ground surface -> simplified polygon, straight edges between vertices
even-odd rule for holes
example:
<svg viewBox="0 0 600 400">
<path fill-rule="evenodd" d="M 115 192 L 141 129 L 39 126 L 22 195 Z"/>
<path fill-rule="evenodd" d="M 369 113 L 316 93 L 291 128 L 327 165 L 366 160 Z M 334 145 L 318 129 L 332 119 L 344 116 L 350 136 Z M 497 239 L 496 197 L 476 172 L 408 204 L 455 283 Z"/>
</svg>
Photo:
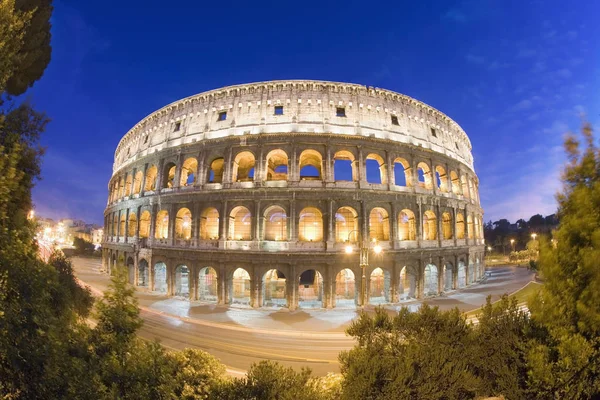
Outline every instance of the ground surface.
<svg viewBox="0 0 600 400">
<path fill-rule="evenodd" d="M 200 348 L 220 358 L 233 374 L 247 370 L 252 363 L 265 359 L 276 360 L 285 365 L 297 368 L 309 366 L 317 376 L 338 371 L 337 357 L 339 352 L 351 348 L 355 342 L 344 334 L 344 330 L 360 311 L 348 309 L 318 310 L 259 310 L 210 305 L 139 291 L 136 293 L 141 310 L 141 315 L 145 322 L 140 331 L 142 337 L 150 339 L 158 338 L 167 348 L 182 349 L 188 347 Z M 487 269 L 488 278 L 485 282 L 441 297 L 427 300 L 429 304 L 445 309 L 456 307 L 463 311 L 473 310 L 485 303 L 485 298 L 490 294 L 495 301 L 504 293 L 511 293 L 521 288 L 534 278 L 534 274 L 524 268 L 512 267 L 495 267 Z M 100 260 L 91 258 L 72 258 L 76 276 L 97 294 L 101 294 L 109 285 L 109 277 L 100 271 Z M 416 310 L 422 302 L 417 300 L 385 307 L 392 313 L 404 305 Z"/>
</svg>

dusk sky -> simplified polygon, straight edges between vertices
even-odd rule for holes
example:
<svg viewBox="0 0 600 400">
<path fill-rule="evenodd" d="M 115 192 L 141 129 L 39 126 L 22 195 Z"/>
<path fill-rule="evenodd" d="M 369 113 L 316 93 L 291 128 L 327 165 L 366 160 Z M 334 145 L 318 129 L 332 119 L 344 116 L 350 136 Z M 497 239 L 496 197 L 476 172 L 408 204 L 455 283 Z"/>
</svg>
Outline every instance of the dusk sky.
<svg viewBox="0 0 600 400">
<path fill-rule="evenodd" d="M 121 137 L 142 118 L 172 101 L 221 86 L 276 79 L 315 79 L 357 83 L 389 89 L 414 97 L 444 112 L 461 125 L 471 139 L 485 221 L 508 217 L 512 222 L 539 213 L 546 215 L 556 211 L 555 192 L 560 188 L 559 175 L 565 159 L 561 142 L 566 131 L 578 131 L 584 118 L 600 130 L 600 1 L 504 0 L 354 2 L 350 1 L 254 2 L 150 1 L 56 1 L 52 22 L 52 60 L 41 80 L 24 96 L 52 119 L 41 141 L 48 148 L 43 162 L 43 178 L 33 191 L 37 214 L 57 219 L 71 217 L 101 224 L 107 200 L 107 184 L 111 175 L 114 152 Z"/>
</svg>

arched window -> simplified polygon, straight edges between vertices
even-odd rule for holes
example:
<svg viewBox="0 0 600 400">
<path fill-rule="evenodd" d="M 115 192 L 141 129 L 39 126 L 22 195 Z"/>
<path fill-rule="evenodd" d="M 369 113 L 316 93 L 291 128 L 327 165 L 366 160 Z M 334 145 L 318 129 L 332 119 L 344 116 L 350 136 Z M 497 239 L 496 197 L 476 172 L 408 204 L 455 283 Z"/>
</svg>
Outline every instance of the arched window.
<svg viewBox="0 0 600 400">
<path fill-rule="evenodd" d="M 200 224 L 200 238 L 203 240 L 217 240 L 219 236 L 219 213 L 217 209 L 212 207 L 204 210 L 201 215 Z"/>
<path fill-rule="evenodd" d="M 125 196 L 129 196 L 131 195 L 132 183 L 133 179 L 132 174 L 127 174 L 127 175 L 125 183 Z"/>
<path fill-rule="evenodd" d="M 192 222 L 192 214 L 188 208 L 182 208 L 178 210 L 176 215 L 175 226 L 175 237 L 179 239 L 183 239 L 188 240 L 191 238 Z"/>
<path fill-rule="evenodd" d="M 196 181 L 196 176 L 198 168 L 198 163 L 196 158 L 191 157 L 186 159 L 182 165 L 181 175 L 180 180 L 180 185 L 181 187 L 193 185 Z"/>
<path fill-rule="evenodd" d="M 115 213 L 113 216 L 112 232 L 113 236 L 117 236 L 118 234 L 118 223 L 119 225 L 118 215 Z"/>
<path fill-rule="evenodd" d="M 136 236 L 137 224 L 137 218 L 135 212 L 130 211 L 129 215 L 128 232 L 128 237 L 132 237 Z"/>
<path fill-rule="evenodd" d="M 240 182 L 253 181 L 254 179 L 255 157 L 250 151 L 244 151 L 237 154 L 234 160 L 232 171 L 232 182 Z"/>
<path fill-rule="evenodd" d="M 366 165 L 366 176 L 367 182 L 377 184 L 387 184 L 387 174 L 386 165 L 383 159 L 380 155 L 372 153 L 372 154 L 367 155 L 365 163 Z"/>
<path fill-rule="evenodd" d="M 459 179 L 457 174 L 455 171 L 451 171 L 450 174 L 452 188 L 452 192 L 456 195 L 460 195 L 461 193 L 461 187 Z"/>
<path fill-rule="evenodd" d="M 262 282 L 263 288 L 263 306 L 286 306 L 286 277 L 281 271 L 274 269 L 268 271 L 264 274 Z"/>
<path fill-rule="evenodd" d="M 358 214 L 352 207 L 340 207 L 335 214 L 336 234 L 336 242 L 356 242 L 358 239 Z"/>
<path fill-rule="evenodd" d="M 461 182 L 463 194 L 464 197 L 468 199 L 469 197 L 469 190 L 466 176 L 462 174 L 461 178 Z"/>
<path fill-rule="evenodd" d="M 133 194 L 138 194 L 141 192 L 141 188 L 143 177 L 143 172 L 138 170 L 135 176 L 133 184 Z"/>
<path fill-rule="evenodd" d="M 449 240 L 453 238 L 452 225 L 452 218 L 450 213 L 445 211 L 442 215 L 442 223 L 443 239 L 445 240 Z"/>
<path fill-rule="evenodd" d="M 287 217 L 284 209 L 278 206 L 274 206 L 268 208 L 265 213 L 264 240 L 271 241 L 283 241 L 287 240 Z"/>
<path fill-rule="evenodd" d="M 476 239 L 480 238 L 480 234 L 479 219 L 480 218 L 476 217 L 474 219 L 474 236 Z"/>
<path fill-rule="evenodd" d="M 468 179 L 468 186 L 469 194 L 469 198 L 474 199 L 475 199 L 473 192 L 473 181 L 472 179 Z"/>
<path fill-rule="evenodd" d="M 123 177 L 121 177 L 119 181 L 119 187 L 118 198 L 120 198 L 124 197 L 125 193 L 124 191 L 125 187 L 125 181 Z"/>
<path fill-rule="evenodd" d="M 430 210 L 426 210 L 423 215 L 423 240 L 437 240 L 437 219 L 435 213 Z"/>
<path fill-rule="evenodd" d="M 146 177 L 144 191 L 152 191 L 156 190 L 156 184 L 158 171 L 156 166 L 153 165 L 147 169 L 146 173 Z"/>
<path fill-rule="evenodd" d="M 285 151 L 280 149 L 276 149 L 269 152 L 266 159 L 266 181 L 286 181 L 288 178 L 288 157 Z"/>
<path fill-rule="evenodd" d="M 335 293 L 336 307 L 342 307 L 347 306 L 353 307 L 355 304 L 356 291 L 355 288 L 355 276 L 353 272 L 349 269 L 342 269 L 336 276 L 335 285 Z"/>
<path fill-rule="evenodd" d="M 465 237 L 465 229 L 464 218 L 463 214 L 459 212 L 456 217 L 456 235 L 457 239 L 464 239 Z"/>
<path fill-rule="evenodd" d="M 230 299 L 230 304 L 249 304 L 250 300 L 251 285 L 251 281 L 249 273 L 245 269 L 241 268 L 237 268 L 233 273 L 232 278 L 230 294 L 231 298 Z"/>
<path fill-rule="evenodd" d="M 354 155 L 349 151 L 343 150 L 335 153 L 333 157 L 334 163 L 334 181 L 357 181 L 356 164 Z"/>
<path fill-rule="evenodd" d="M 170 162 L 164 166 L 163 172 L 162 183 L 162 184 L 161 188 L 172 188 L 174 187 L 175 179 L 176 167 L 174 163 Z"/>
<path fill-rule="evenodd" d="M 385 209 L 380 207 L 376 207 L 371 210 L 369 218 L 369 238 L 381 241 L 389 241 L 389 222 L 388 213 Z"/>
<path fill-rule="evenodd" d="M 433 264 L 427 264 L 424 270 L 424 289 L 423 291 L 425 296 L 436 295 L 438 294 L 438 268 Z"/>
<path fill-rule="evenodd" d="M 156 217 L 155 230 L 155 238 L 159 239 L 163 239 L 168 238 L 168 234 L 169 218 L 168 211 L 162 210 L 157 213 Z"/>
<path fill-rule="evenodd" d="M 473 220 L 471 215 L 467 215 L 467 234 L 469 239 L 473 239 Z"/>
<path fill-rule="evenodd" d="M 222 183 L 223 172 L 224 164 L 224 160 L 221 156 L 221 158 L 217 158 L 212 161 L 207 175 L 207 183 Z"/>
<path fill-rule="evenodd" d="M 299 162 L 300 172 L 300 180 L 322 180 L 322 157 L 320 153 L 315 150 L 309 149 L 303 151 L 300 156 Z"/>
<path fill-rule="evenodd" d="M 127 234 L 125 230 L 126 224 L 126 217 L 125 213 L 122 213 L 120 219 L 119 232 L 119 236 L 126 236 L 126 234 Z"/>
<path fill-rule="evenodd" d="M 302 241 L 318 242 L 323 240 L 323 226 L 322 213 L 317 208 L 311 207 L 307 207 L 302 210 L 299 215 L 299 240 Z"/>
<path fill-rule="evenodd" d="M 417 166 L 418 178 L 419 182 L 419 186 L 423 187 L 423 188 L 431 190 L 433 188 L 431 171 L 429 166 L 425 162 L 420 162 Z"/>
<path fill-rule="evenodd" d="M 440 191 L 445 192 L 449 191 L 448 190 L 448 186 L 447 181 L 448 181 L 445 169 L 441 166 L 437 165 L 435 169 L 436 173 L 436 185 Z"/>
<path fill-rule="evenodd" d="M 149 211 L 146 210 L 141 213 L 139 224 L 140 222 L 140 227 L 139 232 L 140 238 L 148 238 L 150 233 L 151 215 Z"/>
<path fill-rule="evenodd" d="M 233 209 L 230 214 L 229 229 L 229 234 L 230 240 L 251 240 L 252 237 L 251 232 L 251 225 L 252 217 L 250 212 L 247 208 L 242 206 L 238 206 Z"/>
<path fill-rule="evenodd" d="M 412 171 L 409 162 L 402 158 L 397 158 L 394 162 L 394 171 L 395 185 L 399 186 L 410 187 L 412 186 Z"/>
<path fill-rule="evenodd" d="M 416 221 L 414 213 L 411 210 L 405 209 L 398 214 L 398 232 L 399 240 L 416 240 Z"/>
</svg>

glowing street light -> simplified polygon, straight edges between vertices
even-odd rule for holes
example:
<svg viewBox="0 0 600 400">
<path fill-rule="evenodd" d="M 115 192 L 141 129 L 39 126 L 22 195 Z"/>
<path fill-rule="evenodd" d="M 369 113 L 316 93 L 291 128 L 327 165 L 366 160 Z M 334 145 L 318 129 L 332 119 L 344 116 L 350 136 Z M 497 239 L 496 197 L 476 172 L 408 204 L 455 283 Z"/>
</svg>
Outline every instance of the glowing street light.
<svg viewBox="0 0 600 400">
<path fill-rule="evenodd" d="M 533 240 L 536 240 L 537 234 L 536 233 L 532 233 L 531 236 Z"/>
<path fill-rule="evenodd" d="M 514 239 L 510 239 L 510 241 L 513 253 L 515 250 L 514 245 L 515 241 Z"/>
</svg>

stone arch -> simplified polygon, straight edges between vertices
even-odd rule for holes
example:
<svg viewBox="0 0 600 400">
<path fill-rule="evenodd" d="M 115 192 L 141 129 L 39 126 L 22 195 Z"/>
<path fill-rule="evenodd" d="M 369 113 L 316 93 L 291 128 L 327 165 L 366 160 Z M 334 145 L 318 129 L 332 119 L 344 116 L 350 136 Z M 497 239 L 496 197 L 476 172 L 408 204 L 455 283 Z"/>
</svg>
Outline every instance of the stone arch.
<svg viewBox="0 0 600 400">
<path fill-rule="evenodd" d="M 141 214 L 139 223 L 140 225 L 139 230 L 139 234 L 140 238 L 148 238 L 150 234 L 151 216 L 151 214 L 148 210 L 144 210 Z"/>
<path fill-rule="evenodd" d="M 242 151 L 236 155 L 233 163 L 232 172 L 232 182 L 241 182 L 252 181 L 254 180 L 255 166 L 256 162 L 255 157 L 253 153 L 249 151 Z"/>
<path fill-rule="evenodd" d="M 132 257 L 128 257 L 126 263 L 128 274 L 128 280 L 129 284 L 134 285 L 135 283 L 135 265 L 134 260 Z"/>
<path fill-rule="evenodd" d="M 398 296 L 400 301 L 405 300 L 411 299 L 416 297 L 417 287 L 417 274 L 414 268 L 407 266 L 403 266 L 400 272 L 398 290 Z"/>
<path fill-rule="evenodd" d="M 383 158 L 379 155 L 375 153 L 371 153 L 366 156 L 365 162 L 366 176 L 367 182 L 377 184 L 387 184 L 387 171 L 386 164 Z"/>
<path fill-rule="evenodd" d="M 466 266 L 463 258 L 458 261 L 457 272 L 457 276 L 458 288 L 462 288 L 466 286 L 467 285 L 467 281 Z"/>
<path fill-rule="evenodd" d="M 394 184 L 397 186 L 412 187 L 412 170 L 408 161 L 403 158 L 399 157 L 394 160 L 394 174 L 395 180 Z"/>
<path fill-rule="evenodd" d="M 456 219 L 456 235 L 457 239 L 465 239 L 465 227 L 464 216 L 462 212 L 457 212 Z"/>
<path fill-rule="evenodd" d="M 175 226 L 175 237 L 178 239 L 183 239 L 187 240 L 191 239 L 192 227 L 192 215 L 191 211 L 187 208 L 184 207 L 179 209 L 176 215 Z"/>
<path fill-rule="evenodd" d="M 133 182 L 133 193 L 131 194 L 140 194 L 142 187 L 141 188 L 143 177 L 143 172 L 141 171 L 137 171 Z"/>
<path fill-rule="evenodd" d="M 471 198 L 469 196 L 469 190 L 467 182 L 467 179 L 465 175 L 463 175 L 459 178 L 461 179 L 462 193 L 465 198 L 467 199 Z"/>
<path fill-rule="evenodd" d="M 224 158 L 222 157 L 215 158 L 210 164 L 207 175 L 207 183 L 222 183 L 223 181 Z"/>
<path fill-rule="evenodd" d="M 436 185 L 439 190 L 443 192 L 448 192 L 448 187 L 446 171 L 442 166 L 438 165 L 435 168 L 436 181 Z"/>
<path fill-rule="evenodd" d="M 383 304 L 391 302 L 391 276 L 388 270 L 377 267 L 371 273 L 369 277 L 369 298 L 368 300 L 369 304 Z"/>
<path fill-rule="evenodd" d="M 264 223 L 263 236 L 265 241 L 283 241 L 287 240 L 287 216 L 285 210 L 279 206 L 270 206 L 265 210 L 264 217 Z"/>
<path fill-rule="evenodd" d="M 168 238 L 169 234 L 169 215 L 167 210 L 161 210 L 156 214 L 155 231 L 155 238 L 160 239 L 164 239 Z"/>
<path fill-rule="evenodd" d="M 347 242 L 356 242 L 358 239 L 358 235 L 352 235 L 352 232 L 358 232 L 359 228 L 358 213 L 351 207 L 345 206 L 340 208 L 336 211 L 335 220 L 336 242 L 340 243 Z"/>
<path fill-rule="evenodd" d="M 186 264 L 180 264 L 175 268 L 174 291 L 175 296 L 189 297 L 190 291 L 190 270 Z"/>
<path fill-rule="evenodd" d="M 375 207 L 370 211 L 369 218 L 369 237 L 371 240 L 386 241 L 390 240 L 389 229 L 389 218 L 387 210 L 381 207 Z"/>
<path fill-rule="evenodd" d="M 129 214 L 128 229 L 127 236 L 131 237 L 135 237 L 136 236 L 137 226 L 137 220 L 136 213 L 130 210 Z"/>
<path fill-rule="evenodd" d="M 288 169 L 289 161 L 287 153 L 281 149 L 276 149 L 271 151 L 267 154 L 266 161 L 266 174 L 265 179 L 268 181 L 288 181 Z"/>
<path fill-rule="evenodd" d="M 444 286 L 444 291 L 450 291 L 454 289 L 454 278 L 455 270 L 453 264 L 450 262 L 446 262 L 443 268 Z"/>
<path fill-rule="evenodd" d="M 461 193 L 461 187 L 459 179 L 457 174 L 455 171 L 451 171 L 450 174 L 451 184 L 452 188 L 452 192 L 456 195 L 460 195 Z"/>
<path fill-rule="evenodd" d="M 175 182 L 176 166 L 173 162 L 166 162 L 163 168 L 163 173 L 162 177 L 161 188 L 172 188 L 175 186 Z"/>
<path fill-rule="evenodd" d="M 246 207 L 242 206 L 237 206 L 230 211 L 229 222 L 229 240 L 252 240 L 252 234 L 251 230 L 252 224 L 252 216 L 250 212 Z"/>
<path fill-rule="evenodd" d="M 272 269 L 263 274 L 262 283 L 263 306 L 270 307 L 287 307 L 287 302 L 286 277 L 284 273 L 276 269 Z"/>
<path fill-rule="evenodd" d="M 470 213 L 467 216 L 467 235 L 468 239 L 473 239 L 473 219 Z"/>
<path fill-rule="evenodd" d="M 300 211 L 299 215 L 298 232 L 298 241 L 318 242 L 323 240 L 323 219 L 321 211 L 314 207 L 306 207 Z"/>
<path fill-rule="evenodd" d="M 200 217 L 200 238 L 203 240 L 217 240 L 219 237 L 219 213 L 217 209 L 213 207 L 208 207 L 203 210 Z"/>
<path fill-rule="evenodd" d="M 189 157 L 183 162 L 181 172 L 180 183 L 180 187 L 191 186 L 196 182 L 197 177 L 198 165 L 198 160 L 194 157 Z"/>
<path fill-rule="evenodd" d="M 154 265 L 153 270 L 154 284 L 152 290 L 156 292 L 163 293 L 167 293 L 168 289 L 167 278 L 167 265 L 163 262 L 156 262 Z"/>
<path fill-rule="evenodd" d="M 119 224 L 118 215 L 116 212 L 114 215 L 113 213 L 112 232 L 113 236 L 117 236 L 118 234 L 118 226 Z"/>
<path fill-rule="evenodd" d="M 356 161 L 355 157 L 353 153 L 347 150 L 341 150 L 336 152 L 333 156 L 334 170 L 334 181 L 358 181 L 357 174 Z"/>
<path fill-rule="evenodd" d="M 126 236 L 127 234 L 127 232 L 125 232 L 126 224 L 126 213 L 124 212 L 122 212 L 120 217 L 119 230 L 118 235 L 121 236 Z"/>
<path fill-rule="evenodd" d="M 424 296 L 430 296 L 439 294 L 438 287 L 438 269 L 436 265 L 430 263 L 425 266 L 423 274 L 424 278 L 424 290 L 423 292 Z"/>
<path fill-rule="evenodd" d="M 197 296 L 199 301 L 214 303 L 218 303 L 218 277 L 217 273 L 215 269 L 211 267 L 204 267 L 199 270 L 198 275 L 198 294 Z"/>
<path fill-rule="evenodd" d="M 144 191 L 152 191 L 156 190 L 156 184 L 158 174 L 158 170 L 156 166 L 155 165 L 151 165 L 147 170 L 145 180 Z"/>
<path fill-rule="evenodd" d="M 313 149 L 307 149 L 300 154 L 299 161 L 300 180 L 322 180 L 322 157 L 321 153 Z"/>
<path fill-rule="evenodd" d="M 126 196 L 130 196 L 131 194 L 132 185 L 133 181 L 133 177 L 132 174 L 127 174 L 126 176 L 125 187 L 125 191 L 124 195 Z"/>
<path fill-rule="evenodd" d="M 335 281 L 335 307 L 355 307 L 358 293 L 356 290 L 356 281 L 354 272 L 350 269 L 346 268 L 337 273 Z"/>
<path fill-rule="evenodd" d="M 120 198 L 124 197 L 125 189 L 125 181 L 123 176 L 121 176 L 119 180 L 119 185 L 118 198 Z"/>
<path fill-rule="evenodd" d="M 298 280 L 299 284 L 298 297 L 298 308 L 322 308 L 323 296 L 323 278 L 320 272 L 314 269 L 307 269 L 300 274 Z"/>
<path fill-rule="evenodd" d="M 230 304 L 250 305 L 252 280 L 251 280 L 250 275 L 246 269 L 242 268 L 236 268 L 232 274 L 232 278 L 230 283 L 231 287 L 229 291 L 230 297 Z"/>
<path fill-rule="evenodd" d="M 472 258 L 470 256 L 469 258 L 469 262 L 467 270 L 467 283 L 470 284 L 474 283 L 476 280 L 475 270 L 475 266 Z"/>
<path fill-rule="evenodd" d="M 398 215 L 398 240 L 404 241 L 405 240 L 416 240 L 416 221 L 414 213 L 408 209 L 403 209 Z"/>
<path fill-rule="evenodd" d="M 445 240 L 449 240 L 453 238 L 453 232 L 452 217 L 450 213 L 448 212 L 443 212 L 442 215 L 442 227 L 443 239 Z"/>
<path fill-rule="evenodd" d="M 149 271 L 148 262 L 144 259 L 140 259 L 138 263 L 138 275 L 137 286 L 144 287 L 148 287 L 149 285 Z"/>
<path fill-rule="evenodd" d="M 428 164 L 424 162 L 421 162 L 417 164 L 418 183 L 420 187 L 430 190 L 433 189 L 432 175 L 430 168 Z"/>
<path fill-rule="evenodd" d="M 426 210 L 423 214 L 423 240 L 437 240 L 437 219 L 435 213 L 431 210 Z"/>
</svg>

